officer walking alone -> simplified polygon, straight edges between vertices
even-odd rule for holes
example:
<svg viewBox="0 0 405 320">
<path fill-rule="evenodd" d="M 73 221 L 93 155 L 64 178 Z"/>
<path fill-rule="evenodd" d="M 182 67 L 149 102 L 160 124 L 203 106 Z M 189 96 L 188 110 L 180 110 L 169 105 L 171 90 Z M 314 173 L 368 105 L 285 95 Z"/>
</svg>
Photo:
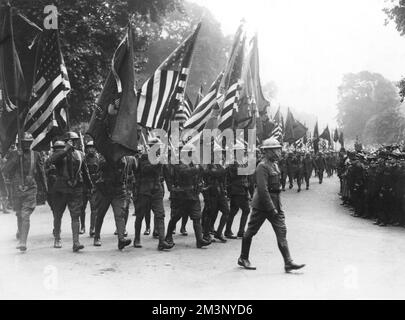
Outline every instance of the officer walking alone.
<svg viewBox="0 0 405 320">
<path fill-rule="evenodd" d="M 271 138 L 264 141 L 261 148 L 264 153 L 264 159 L 261 161 L 256 169 L 256 181 L 257 185 L 252 202 L 252 211 L 247 230 L 245 233 L 242 241 L 241 254 L 238 260 L 238 264 L 246 269 L 253 270 L 257 268 L 252 266 L 249 260 L 249 253 L 252 239 L 257 233 L 266 219 L 271 223 L 275 232 L 279 249 L 284 259 L 285 267 L 286 272 L 303 268 L 304 264 L 299 265 L 294 263 L 290 255 L 288 244 L 286 237 L 287 232 L 284 213 L 281 209 L 280 194 L 281 190 L 280 181 L 280 172 L 277 163 L 281 156 L 281 149 L 282 147 L 276 139 Z"/>
</svg>

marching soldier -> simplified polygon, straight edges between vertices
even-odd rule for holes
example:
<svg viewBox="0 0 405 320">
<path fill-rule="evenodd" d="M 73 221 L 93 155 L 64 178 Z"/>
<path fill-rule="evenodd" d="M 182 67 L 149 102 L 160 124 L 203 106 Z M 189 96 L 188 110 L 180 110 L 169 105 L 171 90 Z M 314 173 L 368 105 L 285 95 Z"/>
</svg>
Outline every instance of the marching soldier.
<svg viewBox="0 0 405 320">
<path fill-rule="evenodd" d="M 163 203 L 164 191 L 161 181 L 162 177 L 162 164 L 152 164 L 149 159 L 147 151 L 140 157 L 135 176 L 136 184 L 136 193 L 135 212 L 136 216 L 135 225 L 135 234 L 134 247 L 138 248 L 142 248 L 140 237 L 143 217 L 153 211 L 154 216 L 155 228 L 159 238 L 158 250 L 164 250 L 171 249 L 174 244 L 165 241 L 165 228 L 164 221 L 165 215 Z M 150 139 L 148 143 L 150 147 L 157 144 L 161 144 L 159 139 L 153 138 L 155 139 Z"/>
<path fill-rule="evenodd" d="M 231 164 L 227 169 L 227 183 L 228 195 L 230 199 L 230 215 L 228 221 L 226 225 L 225 237 L 229 239 L 236 239 L 237 237 L 242 238 L 244 234 L 247 221 L 250 211 L 249 200 L 250 202 L 249 189 L 248 176 L 238 174 L 238 168 L 246 167 L 247 163 L 241 163 L 235 160 L 234 164 Z M 233 220 L 240 208 L 242 213 L 239 226 L 239 230 L 236 237 L 233 233 L 232 228 Z M 234 146 L 234 150 L 245 150 L 244 145 L 240 143 Z"/>
<path fill-rule="evenodd" d="M 65 145 L 64 149 L 56 150 L 49 159 L 50 165 L 55 165 L 56 169 L 56 180 L 54 186 L 55 195 L 53 199 L 54 227 L 53 233 L 55 238 L 54 245 L 55 248 L 62 248 L 60 233 L 61 233 L 61 224 L 64 211 L 68 207 L 70 212 L 73 243 L 73 252 L 77 252 L 85 247 L 79 242 L 80 224 L 80 216 L 83 204 L 83 188 L 85 184 L 91 190 L 92 184 L 90 177 L 84 158 L 84 154 L 80 149 L 80 139 L 78 134 L 74 132 L 67 132 L 65 140 Z"/>
<path fill-rule="evenodd" d="M 223 237 L 223 232 L 229 217 L 230 211 L 227 199 L 226 186 L 226 170 L 222 164 L 215 164 L 214 157 L 212 153 L 212 163 L 205 166 L 203 172 L 204 189 L 203 194 L 204 198 L 203 221 L 203 233 L 206 240 L 210 241 L 210 230 L 214 229 L 215 221 L 220 210 L 222 214 L 218 228 L 214 233 L 214 238 L 219 240 L 224 244 L 227 240 Z M 214 143 L 213 150 L 215 152 L 222 152 L 223 150 L 218 144 Z"/>
<path fill-rule="evenodd" d="M 304 264 L 299 265 L 294 263 L 291 258 L 286 237 L 287 231 L 285 223 L 285 217 L 281 207 L 280 194 L 281 190 L 280 181 L 280 172 L 277 163 L 281 156 L 281 145 L 276 139 L 271 138 L 264 141 L 262 147 L 264 154 L 264 158 L 256 169 L 256 178 L 257 186 L 252 203 L 252 211 L 246 232 L 242 241 L 241 254 L 238 260 L 238 264 L 246 269 L 255 270 L 256 268 L 252 266 L 249 260 L 249 256 L 250 248 L 253 236 L 255 236 L 266 219 L 271 223 L 275 232 L 279 249 L 284 259 L 285 267 L 286 272 L 303 268 Z"/>
<path fill-rule="evenodd" d="M 102 245 L 100 238 L 101 231 L 104 219 L 108 209 L 111 205 L 113 212 L 116 226 L 118 241 L 118 249 L 121 250 L 132 243 L 131 239 L 125 239 L 125 210 L 127 203 L 127 180 L 128 164 L 125 156 L 114 162 L 108 161 L 100 154 L 99 173 L 96 183 L 94 200 L 96 205 L 96 209 L 97 213 L 95 221 L 95 232 L 93 245 L 98 247 Z M 134 171 L 136 168 L 132 168 Z"/>
<path fill-rule="evenodd" d="M 19 151 L 12 151 L 3 169 L 5 175 L 11 178 L 14 195 L 14 205 L 16 213 L 18 230 L 16 235 L 19 242 L 17 248 L 22 252 L 27 251 L 27 239 L 30 227 L 30 217 L 36 206 L 36 200 L 38 187 L 35 178 L 37 172 L 40 179 L 38 182 L 42 184 L 45 191 L 47 191 L 47 186 L 44 168 L 39 153 L 30 149 L 33 139 L 31 135 L 26 133 L 21 140 L 21 144 L 22 158 L 23 176 L 21 176 L 20 165 L 20 159 Z"/>
<path fill-rule="evenodd" d="M 319 180 L 319 184 L 322 184 L 323 180 L 324 173 L 326 166 L 326 162 L 322 152 L 319 152 L 315 160 L 315 166 L 316 172 L 318 176 Z"/>
<path fill-rule="evenodd" d="M 170 187 L 171 213 L 171 218 L 169 222 L 166 234 L 166 241 L 170 244 L 174 245 L 173 238 L 173 231 L 175 228 L 177 223 L 183 216 L 188 215 L 193 222 L 193 226 L 195 234 L 197 248 L 201 248 L 209 245 L 212 243 L 202 238 L 203 236 L 201 222 L 201 206 L 199 196 L 200 191 L 199 186 L 199 182 L 201 178 L 202 170 L 200 167 L 192 162 L 188 164 L 185 161 L 182 156 L 179 164 L 172 164 L 168 166 Z M 179 148 L 181 153 L 189 152 L 189 157 L 194 148 L 191 148 L 186 150 L 182 147 Z"/>
<path fill-rule="evenodd" d="M 282 153 L 282 156 L 279 162 L 279 166 L 281 175 L 281 183 L 282 191 L 285 191 L 286 182 L 288 174 L 287 166 L 287 162 L 286 153 L 284 150 Z"/>
<path fill-rule="evenodd" d="M 311 178 L 314 166 L 314 161 L 311 156 L 310 153 L 306 153 L 305 157 L 303 161 L 304 175 L 306 186 L 306 190 L 309 190 L 310 178 Z"/>
<path fill-rule="evenodd" d="M 90 205 L 90 209 L 91 213 L 90 218 L 90 228 L 89 233 L 90 237 L 94 237 L 95 231 L 95 222 L 97 214 L 96 208 L 95 197 L 95 190 L 84 187 L 84 194 L 83 205 L 80 219 L 81 221 L 81 234 L 85 234 L 85 220 L 87 204 L 89 201 Z M 100 154 L 97 152 L 93 141 L 88 141 L 85 146 L 85 162 L 89 171 L 90 177 L 93 185 L 93 187 L 98 179 L 100 168 Z"/>
<path fill-rule="evenodd" d="M 57 177 L 57 173 L 55 165 L 50 163 L 49 158 L 48 158 L 45 163 L 45 172 L 47 180 L 48 190 L 47 197 L 47 201 L 52 211 L 53 215 L 55 215 L 54 210 L 55 188 L 54 187 Z M 53 143 L 52 148 L 52 153 L 57 152 L 62 150 L 66 147 L 64 141 L 58 140 Z"/>
</svg>

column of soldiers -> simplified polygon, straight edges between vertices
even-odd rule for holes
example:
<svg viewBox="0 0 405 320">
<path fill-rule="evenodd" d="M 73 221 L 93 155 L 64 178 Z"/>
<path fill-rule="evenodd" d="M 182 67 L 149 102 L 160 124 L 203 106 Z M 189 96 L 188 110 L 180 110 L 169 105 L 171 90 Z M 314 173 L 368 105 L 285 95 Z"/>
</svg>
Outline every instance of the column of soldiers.
<svg viewBox="0 0 405 320">
<path fill-rule="evenodd" d="M 22 181 L 19 169 L 19 158 L 17 150 L 12 149 L 0 167 L 0 194 L 2 201 L 12 194 L 13 206 L 17 214 L 17 237 L 19 241 L 17 248 L 24 252 L 27 248 L 27 240 L 31 214 L 37 205 L 38 189 L 44 190 L 53 215 L 53 248 L 62 249 L 61 229 L 63 214 L 68 208 L 71 218 L 72 242 L 73 253 L 84 249 L 84 245 L 80 243 L 80 235 L 86 234 L 86 210 L 88 203 L 90 208 L 90 221 L 88 232 L 96 248 L 102 246 L 102 227 L 105 215 L 111 205 L 114 216 L 118 249 L 122 250 L 131 244 L 132 240 L 128 238 L 127 226 L 130 204 L 133 200 L 135 218 L 133 247 L 142 248 L 141 234 L 142 220 L 149 218 L 144 235 L 150 235 L 150 218 L 153 211 L 154 223 L 153 237 L 158 239 L 157 250 L 171 250 L 175 244 L 173 237 L 178 220 L 182 220 L 181 235 L 187 235 L 186 226 L 187 218 L 191 219 L 194 231 L 197 248 L 204 248 L 217 241 L 224 243 L 229 239 L 242 239 L 245 233 L 256 183 L 255 174 L 240 175 L 237 170 L 247 166 L 247 152 L 243 143 L 237 143 L 232 151 L 244 153 L 244 159 L 235 159 L 229 164 L 224 163 L 225 150 L 216 143 L 212 144 L 211 163 L 200 165 L 193 157 L 195 150 L 180 145 L 177 151 L 178 163 L 160 164 L 152 164 L 148 156 L 150 148 L 162 143 L 157 139 L 149 139 L 145 146 L 140 145 L 135 156 L 125 156 L 116 161 L 108 160 L 96 151 L 93 141 L 89 141 L 84 145 L 77 132 L 69 132 L 61 139 L 53 142 L 51 151 L 47 154 L 41 154 L 30 149 L 33 138 L 27 135 L 22 140 L 24 176 Z M 279 161 L 281 175 L 280 179 L 282 191 L 285 191 L 287 176 L 291 189 L 295 180 L 299 191 L 304 180 L 309 190 L 309 181 L 314 170 L 322 180 L 323 170 L 328 167 L 327 160 L 321 155 L 315 158 L 309 153 L 294 152 L 282 155 Z M 163 204 L 165 190 L 164 181 L 169 192 L 170 210 L 170 221 L 165 229 L 165 210 Z M 240 221 L 235 233 L 232 229 L 234 220 L 240 210 Z M 256 166 L 260 161 L 260 153 L 258 153 Z M 214 161 L 217 154 L 221 161 Z M 173 149 L 169 156 L 175 157 Z"/>
<path fill-rule="evenodd" d="M 389 225 L 405 227 L 405 153 L 401 152 L 399 147 L 395 146 L 389 146 L 372 153 L 368 153 L 361 151 L 350 152 L 342 148 L 338 164 L 338 174 L 341 184 L 340 191 L 340 195 L 344 205 L 352 208 L 354 217 L 359 217 L 374 220 L 374 224 L 383 227 Z"/>
</svg>

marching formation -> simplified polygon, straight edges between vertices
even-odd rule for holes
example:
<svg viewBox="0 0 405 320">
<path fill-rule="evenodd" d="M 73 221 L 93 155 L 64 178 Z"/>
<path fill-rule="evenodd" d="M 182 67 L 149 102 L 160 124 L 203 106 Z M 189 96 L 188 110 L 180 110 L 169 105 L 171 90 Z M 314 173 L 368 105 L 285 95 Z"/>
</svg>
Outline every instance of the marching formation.
<svg viewBox="0 0 405 320">
<path fill-rule="evenodd" d="M 343 205 L 351 207 L 354 211 L 353 216 L 374 220 L 374 224 L 383 227 L 389 225 L 405 227 L 405 154 L 403 148 L 399 146 L 387 146 L 373 152 L 367 152 L 359 148 L 354 152 L 350 152 L 343 149 L 340 152 L 338 168 L 338 174 L 341 183 L 340 192 L 341 199 L 343 200 Z"/>
</svg>

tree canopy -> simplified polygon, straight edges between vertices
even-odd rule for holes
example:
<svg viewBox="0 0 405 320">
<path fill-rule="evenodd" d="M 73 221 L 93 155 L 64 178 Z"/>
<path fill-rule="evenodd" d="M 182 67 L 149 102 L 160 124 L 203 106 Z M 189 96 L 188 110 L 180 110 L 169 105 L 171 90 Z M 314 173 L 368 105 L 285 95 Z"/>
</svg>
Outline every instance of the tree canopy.
<svg viewBox="0 0 405 320">
<path fill-rule="evenodd" d="M 338 89 L 338 121 L 341 128 L 345 133 L 346 138 L 353 139 L 357 136 L 362 137 L 363 141 L 369 143 L 388 143 L 397 142 L 402 134 L 402 129 L 405 122 L 398 109 L 400 100 L 397 88 L 394 83 L 386 79 L 381 74 L 364 71 L 356 74 L 352 73 L 344 75 L 342 83 Z"/>
</svg>

